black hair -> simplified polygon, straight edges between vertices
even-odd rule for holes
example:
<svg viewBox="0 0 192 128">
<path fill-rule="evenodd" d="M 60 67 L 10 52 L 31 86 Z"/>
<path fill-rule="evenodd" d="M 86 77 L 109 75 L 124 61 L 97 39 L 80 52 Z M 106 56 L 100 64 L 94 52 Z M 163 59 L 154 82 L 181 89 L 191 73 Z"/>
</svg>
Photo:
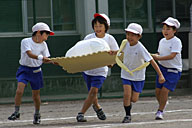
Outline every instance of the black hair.
<svg viewBox="0 0 192 128">
<path fill-rule="evenodd" d="M 50 32 L 48 31 L 43 30 L 45 31 L 40 31 L 40 34 L 43 35 L 43 33 L 47 33 L 45 34 L 50 35 Z M 35 36 L 37 32 L 36 30 L 35 32 L 33 32 L 32 36 Z"/>
<path fill-rule="evenodd" d="M 174 35 L 176 35 L 177 37 L 178 33 L 178 29 L 174 26 L 170 26 L 164 23 L 163 25 L 166 25 L 168 27 L 172 27 L 174 31 L 175 30 L 176 31 Z"/>
<path fill-rule="evenodd" d="M 36 31 L 32 33 L 32 36 L 35 36 L 37 32 L 38 31 Z"/>
<path fill-rule="evenodd" d="M 94 24 L 96 24 L 97 20 L 100 24 L 104 24 L 105 28 L 105 32 L 107 32 L 109 28 L 109 27 L 106 20 L 102 17 L 100 16 L 98 16 L 92 20 L 92 27 L 94 30 Z"/>
</svg>

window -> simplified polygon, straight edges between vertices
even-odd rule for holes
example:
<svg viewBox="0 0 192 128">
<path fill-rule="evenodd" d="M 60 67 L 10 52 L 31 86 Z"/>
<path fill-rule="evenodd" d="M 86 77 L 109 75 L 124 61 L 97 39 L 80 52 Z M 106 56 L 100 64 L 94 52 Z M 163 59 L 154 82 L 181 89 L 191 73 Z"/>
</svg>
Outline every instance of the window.
<svg viewBox="0 0 192 128">
<path fill-rule="evenodd" d="M 162 27 L 161 23 L 166 19 L 171 16 L 173 16 L 172 0 L 156 0 L 155 3 L 155 14 L 156 24 L 155 24 L 157 29 L 160 29 Z"/>
<path fill-rule="evenodd" d="M 109 15 L 111 22 L 111 29 L 117 32 L 118 29 L 123 30 L 129 23 L 134 22 L 138 23 L 143 27 L 145 32 L 153 32 L 155 27 L 157 32 L 161 31 L 161 23 L 166 19 L 171 16 L 177 18 L 181 23 L 181 31 L 189 31 L 190 27 L 190 6 L 192 2 L 191 0 L 117 0 L 108 0 Z"/>
<path fill-rule="evenodd" d="M 27 16 L 28 28 L 28 32 L 32 32 L 32 30 L 31 29 L 34 24 L 34 20 L 37 22 L 43 22 L 47 23 L 51 28 L 51 0 L 35 0 L 35 8 L 32 7 L 34 7 L 33 2 L 33 0 L 28 0 L 27 3 Z M 35 16 L 35 20 L 34 17 Z M 35 15 L 34 14 L 35 12 Z"/>
<path fill-rule="evenodd" d="M 75 18 L 76 20 L 75 15 L 75 1 L 73 0 L 53 0 L 53 27 L 54 31 L 72 30 L 74 30 L 76 29 Z"/>
<path fill-rule="evenodd" d="M 76 15 L 75 10 L 76 12 L 75 5 L 75 0 L 0 0 L 0 18 L 1 16 L 0 25 L 0 33 L 8 33 L 6 32 L 13 33 L 23 33 L 25 34 L 30 33 L 33 31 L 31 29 L 34 24 L 34 22 L 44 22 L 48 24 L 51 28 L 53 31 L 62 32 L 68 32 L 73 31 L 72 32 L 76 31 Z"/>
<path fill-rule="evenodd" d="M 109 14 L 111 21 L 111 28 L 114 29 L 124 29 L 128 24 L 132 22 L 136 22 L 142 25 L 143 28 L 149 28 L 149 24 L 148 17 L 149 16 L 148 2 L 147 0 L 113 0 L 109 0 Z"/>
<path fill-rule="evenodd" d="M 190 27 L 190 6 L 192 2 L 191 0 L 156 0 L 156 27 L 158 30 L 161 26 L 161 22 L 165 20 L 166 19 L 171 16 L 171 17 L 175 17 L 176 18 L 180 21 L 181 25 L 181 30 L 186 31 L 186 30 L 189 31 Z"/>
<path fill-rule="evenodd" d="M 148 12 L 147 1 L 145 0 L 126 0 L 126 20 L 127 24 L 131 23 L 132 22 L 136 22 L 140 24 L 140 26 L 141 24 L 143 28 L 148 28 Z"/>
<path fill-rule="evenodd" d="M 124 20 L 123 16 L 124 18 L 123 11 L 123 0 L 110 0 L 108 1 L 109 5 L 109 16 L 111 23 L 111 28 L 114 29 L 123 29 L 124 27 Z"/>
<path fill-rule="evenodd" d="M 0 33 L 13 32 L 22 32 L 23 30 L 22 13 L 22 4 L 21 0 L 14 0 L 14 3 L 13 0 L 0 0 L 0 13 L 1 11 L 0 15 L 1 19 L 0 20 Z"/>
<path fill-rule="evenodd" d="M 37 22 L 41 21 L 46 23 L 50 25 L 53 31 L 66 31 L 75 30 L 76 28 L 76 24 L 75 19 L 76 21 L 75 10 L 75 0 L 36 0 L 35 3 L 35 10 L 36 20 Z M 28 5 L 28 16 L 29 30 L 30 30 L 33 24 L 34 19 L 33 18 L 34 14 L 33 6 L 33 2 L 32 0 L 28 0 L 27 7 Z"/>
<path fill-rule="evenodd" d="M 190 5 L 191 7 L 192 1 L 190 0 L 181 0 L 183 1 L 179 0 L 175 0 L 176 2 L 176 17 L 181 23 L 181 27 L 186 29 L 189 30 L 190 26 L 190 13 L 189 9 L 190 11 Z"/>
</svg>

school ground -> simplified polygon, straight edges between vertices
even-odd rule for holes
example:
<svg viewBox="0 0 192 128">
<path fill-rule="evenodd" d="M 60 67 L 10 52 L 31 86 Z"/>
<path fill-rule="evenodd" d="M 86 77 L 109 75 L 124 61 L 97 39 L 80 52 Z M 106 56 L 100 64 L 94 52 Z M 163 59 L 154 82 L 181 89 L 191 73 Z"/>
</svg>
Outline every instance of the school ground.
<svg viewBox="0 0 192 128">
<path fill-rule="evenodd" d="M 10 102 L 3 104 L 3 100 L 8 100 L 12 101 L 15 98 L 9 99 L 1 99 L 0 110 L 0 128 L 94 128 L 103 128 L 101 127 L 110 128 L 155 128 L 192 128 L 192 95 L 191 90 L 177 90 L 173 93 L 169 97 L 169 103 L 166 108 L 166 111 L 164 115 L 164 120 L 155 120 L 155 113 L 157 109 L 157 102 L 154 96 L 150 97 L 140 97 L 140 99 L 137 103 L 133 104 L 132 115 L 132 123 L 126 124 L 120 123 L 125 115 L 123 105 L 122 98 L 108 99 L 99 99 L 100 104 L 103 108 L 104 112 L 106 113 L 107 119 L 104 121 L 97 119 L 96 115 L 92 108 L 90 108 L 85 115 L 88 121 L 89 122 L 80 123 L 76 122 L 76 115 L 80 110 L 83 104 L 83 100 L 67 101 L 51 102 L 43 100 L 41 107 L 41 111 L 42 121 L 40 125 L 34 125 L 32 124 L 34 108 L 32 103 L 24 102 L 21 107 L 21 116 L 20 120 L 14 121 L 10 121 L 6 119 L 14 110 L 14 104 Z M 27 101 L 25 96 L 23 101 Z"/>
</svg>

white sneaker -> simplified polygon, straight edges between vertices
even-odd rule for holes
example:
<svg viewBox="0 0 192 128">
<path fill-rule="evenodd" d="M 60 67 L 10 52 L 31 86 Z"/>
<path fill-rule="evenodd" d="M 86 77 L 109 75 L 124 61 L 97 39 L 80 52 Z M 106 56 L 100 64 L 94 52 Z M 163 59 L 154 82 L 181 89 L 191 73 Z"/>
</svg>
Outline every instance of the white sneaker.
<svg viewBox="0 0 192 128">
<path fill-rule="evenodd" d="M 159 111 L 157 111 L 156 116 L 156 118 L 154 119 L 159 120 L 163 120 L 163 112 Z"/>
</svg>

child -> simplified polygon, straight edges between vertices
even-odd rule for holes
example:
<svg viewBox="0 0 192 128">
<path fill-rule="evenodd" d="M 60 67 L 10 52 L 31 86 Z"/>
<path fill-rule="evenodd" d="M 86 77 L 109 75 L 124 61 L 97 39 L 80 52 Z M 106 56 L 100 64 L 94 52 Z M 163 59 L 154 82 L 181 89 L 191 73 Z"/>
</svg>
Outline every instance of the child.
<svg viewBox="0 0 192 128">
<path fill-rule="evenodd" d="M 155 60 L 158 60 L 160 69 L 162 72 L 165 78 L 166 82 L 162 84 L 158 82 L 158 78 L 157 76 L 156 87 L 156 97 L 159 104 L 159 106 L 158 110 L 156 114 L 156 119 L 163 119 L 163 111 L 167 102 L 168 97 L 168 93 L 171 91 L 174 91 L 179 80 L 181 76 L 182 66 L 181 52 L 182 48 L 182 44 L 180 39 L 175 36 L 175 34 L 180 26 L 180 24 L 178 20 L 171 17 L 170 17 L 164 21 L 163 24 L 162 33 L 164 37 L 164 38 L 160 40 L 158 49 L 158 53 L 152 55 Z"/>
<path fill-rule="evenodd" d="M 77 122 L 85 122 L 87 121 L 85 117 L 84 116 L 85 113 L 92 104 L 93 106 L 93 108 L 96 113 L 98 118 L 101 120 L 105 120 L 106 118 L 106 117 L 101 107 L 98 103 L 98 101 L 97 94 L 107 76 L 108 71 L 108 67 L 106 66 L 104 67 L 98 68 L 90 70 L 83 72 L 83 77 L 87 85 L 88 91 L 89 91 L 87 99 L 84 102 L 84 104 L 81 110 L 78 114 L 76 118 L 77 120 Z M 111 50 L 109 54 L 116 54 L 118 49 L 119 49 L 118 45 L 115 39 L 112 35 L 106 33 L 108 30 L 110 25 L 110 21 L 107 15 L 103 14 L 100 14 L 96 13 L 95 15 L 94 13 L 94 18 L 92 21 L 92 27 L 95 33 L 90 34 L 88 35 L 84 38 L 85 40 L 93 38 L 100 38 L 104 40 L 108 43 Z M 111 67 L 112 67 L 112 65 L 108 66 Z"/>
<path fill-rule="evenodd" d="M 45 41 L 46 41 L 49 35 L 54 35 L 54 32 L 52 32 L 47 24 L 41 22 L 36 24 L 32 27 L 32 33 L 33 31 L 32 37 L 23 39 L 21 42 L 21 57 L 19 61 L 20 65 L 16 74 L 16 79 L 17 77 L 18 84 L 15 97 L 15 112 L 7 119 L 11 120 L 15 120 L 20 118 L 20 114 L 19 111 L 21 103 L 21 99 L 24 91 L 25 85 L 26 87 L 29 81 L 32 89 L 32 97 L 34 102 L 35 110 L 34 118 L 33 123 L 35 124 L 39 124 L 40 122 L 40 102 L 41 104 L 40 95 L 40 90 L 43 86 L 43 80 L 41 68 L 42 63 L 50 63 L 50 59 L 48 58 L 50 55 L 47 45 Z"/>
<path fill-rule="evenodd" d="M 144 62 L 150 62 L 156 71 L 159 76 L 159 82 L 162 83 L 165 81 L 165 80 L 158 66 L 150 54 L 147 50 L 142 44 L 139 40 L 142 36 L 142 31 L 143 31 L 142 27 L 138 24 L 134 23 L 132 23 L 128 25 L 128 27 L 124 30 L 126 31 L 126 35 L 127 43 L 122 51 L 124 54 L 123 62 L 126 67 L 130 70 L 136 69 L 138 67 L 144 64 Z M 123 120 L 122 123 L 130 123 L 131 121 L 131 109 L 132 107 L 131 102 L 135 102 L 138 101 L 139 95 L 142 91 L 144 86 L 146 68 L 144 66 L 144 68 L 138 71 L 133 72 L 133 75 L 132 75 L 128 72 L 127 72 L 123 69 L 121 69 L 121 76 L 123 85 L 124 93 L 124 100 L 123 98 L 124 107 L 126 114 L 126 115 Z"/>
</svg>

